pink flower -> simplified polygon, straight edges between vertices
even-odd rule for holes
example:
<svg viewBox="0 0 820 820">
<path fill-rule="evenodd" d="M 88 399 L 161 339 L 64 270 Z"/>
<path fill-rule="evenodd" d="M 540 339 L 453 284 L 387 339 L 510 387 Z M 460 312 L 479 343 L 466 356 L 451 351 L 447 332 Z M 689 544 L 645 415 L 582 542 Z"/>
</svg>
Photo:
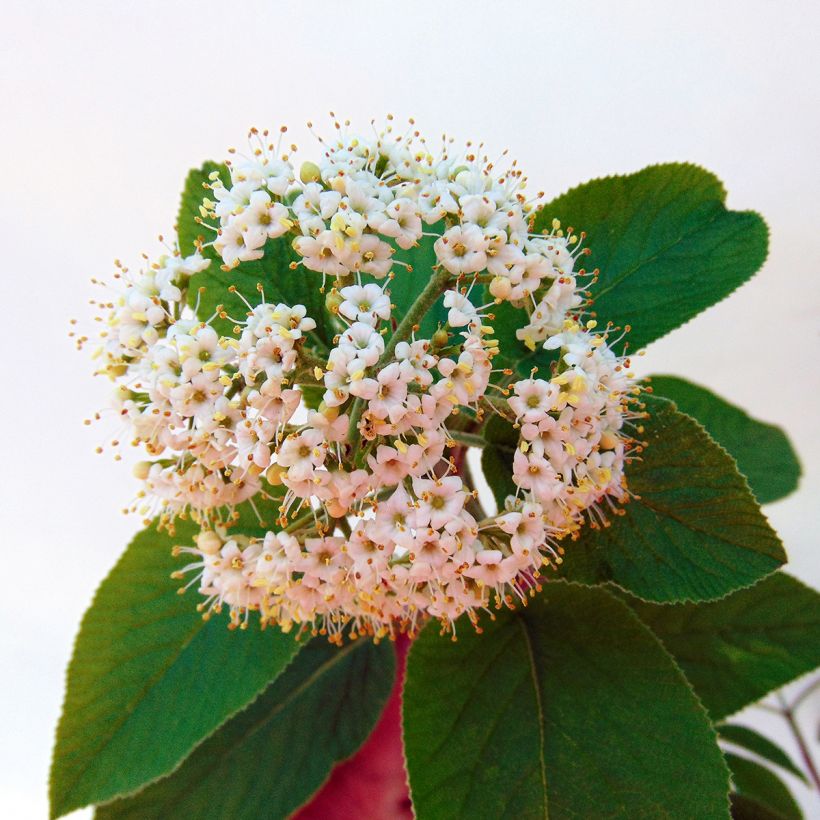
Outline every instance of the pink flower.
<svg viewBox="0 0 820 820">
<path fill-rule="evenodd" d="M 429 526 L 436 530 L 448 527 L 459 526 L 458 520 L 466 498 L 461 478 L 457 476 L 450 476 L 433 480 L 413 478 L 413 489 L 419 500 L 417 519 L 419 526 Z"/>
<path fill-rule="evenodd" d="M 382 419 L 389 418 L 393 423 L 406 413 L 406 408 L 404 403 L 407 397 L 407 384 L 403 377 L 398 363 L 394 362 L 383 369 L 378 373 L 377 380 L 378 385 L 375 394 L 371 399 L 368 406 L 368 410 L 375 418 Z"/>
<path fill-rule="evenodd" d="M 552 408 L 559 390 L 558 386 L 544 380 L 532 378 L 516 382 L 513 386 L 515 395 L 508 399 L 508 403 L 515 413 L 518 420 L 527 423 L 537 423 L 543 419 Z"/>
<path fill-rule="evenodd" d="M 542 502 L 553 500 L 557 496 L 563 485 L 549 461 L 534 453 L 526 454 L 517 449 L 513 462 L 513 480 L 520 488 L 531 491 Z"/>
<path fill-rule="evenodd" d="M 410 473 L 407 454 L 400 453 L 397 449 L 384 445 L 378 445 L 375 456 L 369 455 L 367 460 L 377 484 L 388 486 L 397 484 Z"/>
<path fill-rule="evenodd" d="M 505 558 L 500 550 L 481 550 L 476 555 L 476 564 L 465 571 L 464 574 L 489 587 L 497 587 L 509 582 L 514 578 L 521 568 L 521 559 L 513 555 Z"/>
<path fill-rule="evenodd" d="M 496 520 L 500 528 L 505 532 L 511 535 L 510 544 L 514 552 L 528 555 L 540 549 L 545 540 L 545 525 L 543 519 L 543 510 L 540 504 L 530 502 L 522 505 L 520 511 L 510 512 L 499 516 Z"/>
</svg>

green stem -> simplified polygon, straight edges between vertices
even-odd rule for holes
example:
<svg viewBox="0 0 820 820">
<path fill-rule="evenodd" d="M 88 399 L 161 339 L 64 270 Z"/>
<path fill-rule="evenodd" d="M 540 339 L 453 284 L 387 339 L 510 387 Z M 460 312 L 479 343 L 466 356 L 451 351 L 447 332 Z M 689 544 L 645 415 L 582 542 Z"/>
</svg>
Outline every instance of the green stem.
<svg viewBox="0 0 820 820">
<path fill-rule="evenodd" d="M 467 446 L 474 447 L 483 448 L 487 445 L 487 441 L 482 436 L 457 430 L 448 429 L 448 433 L 449 437 L 458 442 Z"/>
<path fill-rule="evenodd" d="M 294 520 L 286 526 L 284 531 L 290 533 L 294 532 L 309 523 L 314 525 L 316 516 L 314 511 L 311 510 L 300 517 Z"/>
<path fill-rule="evenodd" d="M 376 373 L 392 360 L 397 343 L 410 338 L 414 328 L 432 306 L 449 283 L 451 275 L 446 269 L 442 268 L 433 274 L 427 285 L 409 309 L 386 345 L 384 352 L 375 367 Z M 348 442 L 352 441 L 354 436 L 358 433 L 358 426 L 364 407 L 364 400 L 357 397 L 351 407 L 348 435 Z"/>
<path fill-rule="evenodd" d="M 481 407 L 487 412 L 494 414 L 497 412 L 510 422 L 515 422 L 515 416 L 505 399 L 491 397 L 485 394 L 479 401 L 479 407 Z"/>
<path fill-rule="evenodd" d="M 327 365 L 327 358 L 322 358 L 316 354 L 313 350 L 307 347 L 302 347 L 298 352 L 298 359 L 301 364 L 310 368 L 318 367 L 323 370 Z"/>
<path fill-rule="evenodd" d="M 347 539 L 350 539 L 352 534 L 351 528 L 349 523 L 345 517 L 341 517 L 343 518 L 334 519 L 334 524 L 339 527 Z"/>
<path fill-rule="evenodd" d="M 446 288 L 452 275 L 446 269 L 442 268 L 434 273 L 427 285 L 407 312 L 387 344 L 384 352 L 377 365 L 377 370 L 385 366 L 392 358 L 396 347 L 398 343 L 407 339 L 411 336 L 414 326 L 418 324 Z"/>
</svg>

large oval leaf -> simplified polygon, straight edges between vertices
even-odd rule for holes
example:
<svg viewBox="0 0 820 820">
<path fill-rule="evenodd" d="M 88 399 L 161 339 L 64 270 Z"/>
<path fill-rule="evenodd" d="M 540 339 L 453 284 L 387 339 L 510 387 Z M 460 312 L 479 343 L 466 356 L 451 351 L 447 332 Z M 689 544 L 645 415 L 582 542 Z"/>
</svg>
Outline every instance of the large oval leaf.
<svg viewBox="0 0 820 820">
<path fill-rule="evenodd" d="M 228 631 L 224 617 L 205 623 L 195 609 L 196 600 L 177 595 L 179 584 L 168 577 L 181 563 L 170 555 L 173 544 L 190 542 L 195 528 L 189 523 L 179 522 L 175 538 L 150 528 L 137 535 L 99 589 L 83 619 L 67 675 L 66 697 L 57 733 L 50 783 L 52 817 L 79 807 L 129 793 L 174 769 L 200 741 L 213 732 L 222 722 L 243 707 L 285 668 L 300 647 L 292 637 L 273 630 L 250 629 L 242 633 Z"/>
<path fill-rule="evenodd" d="M 324 783 L 334 765 L 354 753 L 367 737 L 379 717 L 394 683 L 395 660 L 390 643 L 375 645 L 365 638 L 340 648 L 319 637 L 305 646 L 290 666 L 254 703 L 218 730 L 194 752 L 173 775 L 154 784 L 134 796 L 99 808 L 98 820 L 163 820 L 170 817 L 183 817 L 187 820 L 226 818 L 233 820 L 275 820 L 286 817 L 303 803 Z"/>
<path fill-rule="evenodd" d="M 752 587 L 740 590 L 718 601 L 696 605 L 688 604 L 660 606 L 629 598 L 628 602 L 639 617 L 657 636 L 679 664 L 714 720 L 719 720 L 758 700 L 768 693 L 820 665 L 820 594 L 784 573 L 776 573 Z"/>
<path fill-rule="evenodd" d="M 456 818 L 624 818 L 680 816 L 682 806 L 691 818 L 728 817 L 728 774 L 707 716 L 671 658 L 625 606 L 606 591 L 551 581 L 529 607 L 516 612 L 503 611 L 478 634 L 465 624 L 454 644 L 431 623 L 411 648 L 404 697 L 405 747 L 413 802 L 418 820 Z"/>
<path fill-rule="evenodd" d="M 204 226 L 199 220 L 201 219 L 200 208 L 205 197 L 213 198 L 207 187 L 211 183 L 210 174 L 217 172 L 225 185 L 230 185 L 230 176 L 228 168 L 223 164 L 207 161 L 199 168 L 191 169 L 186 177 L 177 218 L 176 229 L 180 251 L 184 255 L 192 254 L 198 246 L 212 241 L 215 235 L 211 222 L 206 223 L 211 227 Z M 205 255 L 214 260 L 220 258 L 212 249 L 205 249 Z"/>
<path fill-rule="evenodd" d="M 600 268 L 599 283 L 593 288 L 594 308 L 601 319 L 633 327 L 628 339 L 633 349 L 643 347 L 727 296 L 760 268 L 767 256 L 768 234 L 766 224 L 757 213 L 728 211 L 725 206 L 726 191 L 717 176 L 696 165 L 674 163 L 651 166 L 632 174 L 595 179 L 570 190 L 543 207 L 536 221 L 537 230 L 549 226 L 554 217 L 588 234 L 592 254 L 585 262 L 588 269 Z"/>
<path fill-rule="evenodd" d="M 613 516 L 610 526 L 596 530 L 586 528 L 577 543 L 569 544 L 562 572 L 570 579 L 590 584 L 610 581 L 644 599 L 657 602 L 714 599 L 755 582 L 777 569 L 787 559 L 782 546 L 732 459 L 692 418 L 678 412 L 670 402 L 658 399 L 647 400 L 651 416 L 645 422 L 642 436 L 648 443 L 640 458 L 632 461 L 626 469 L 629 490 L 637 496 L 625 506 L 623 516 Z"/>
<path fill-rule="evenodd" d="M 752 418 L 740 408 L 724 400 L 705 388 L 676 377 L 660 375 L 651 378 L 655 394 L 672 400 L 680 411 L 695 418 L 705 427 L 709 434 L 735 458 L 739 470 L 748 480 L 751 488 L 760 503 L 767 503 L 780 499 L 796 489 L 801 472 L 800 464 L 794 449 L 786 434 L 778 427 Z"/>
</svg>

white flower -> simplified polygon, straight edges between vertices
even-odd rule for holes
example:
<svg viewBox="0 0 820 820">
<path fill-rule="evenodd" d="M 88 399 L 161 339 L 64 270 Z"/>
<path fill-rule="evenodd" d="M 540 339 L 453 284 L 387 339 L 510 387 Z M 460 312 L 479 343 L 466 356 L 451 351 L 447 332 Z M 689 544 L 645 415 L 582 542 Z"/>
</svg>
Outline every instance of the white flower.
<svg viewBox="0 0 820 820">
<path fill-rule="evenodd" d="M 445 292 L 444 297 L 444 307 L 449 309 L 448 314 L 448 324 L 454 327 L 460 327 L 469 325 L 478 320 L 478 313 L 476 308 L 470 301 L 467 295 L 455 290 L 450 290 Z"/>
<path fill-rule="evenodd" d="M 481 229 L 474 225 L 454 227 L 445 232 L 435 243 L 435 249 L 437 257 L 447 270 L 454 275 L 476 273 L 486 268 L 489 240 Z"/>
<path fill-rule="evenodd" d="M 332 230 L 323 230 L 314 237 L 310 236 L 301 236 L 296 238 L 293 243 L 293 247 L 302 258 L 303 263 L 308 269 L 330 275 L 339 276 L 345 275 L 348 271 L 344 265 L 338 258 L 336 254 L 337 238 Z"/>
<path fill-rule="evenodd" d="M 351 361 L 359 362 L 363 368 L 375 365 L 384 351 L 384 339 L 371 325 L 363 322 L 354 322 L 339 338 L 338 348 L 353 357 Z M 347 371 L 351 371 L 350 363 Z"/>
<path fill-rule="evenodd" d="M 245 242 L 248 247 L 257 248 L 263 246 L 268 238 L 277 238 L 287 232 L 292 225 L 288 208 L 280 203 L 271 201 L 269 194 L 262 190 L 254 192 L 251 196 L 249 203 L 236 217 L 236 223 L 245 236 Z"/>
<path fill-rule="evenodd" d="M 352 321 L 368 324 L 375 327 L 379 320 L 385 320 L 390 318 L 391 306 L 389 298 L 378 285 L 370 284 L 364 286 L 356 285 L 342 288 L 340 292 L 344 300 L 339 307 L 339 313 Z"/>
<path fill-rule="evenodd" d="M 246 244 L 244 232 L 239 222 L 234 218 L 221 228 L 217 238 L 214 242 L 214 247 L 228 267 L 234 267 L 243 261 L 261 259 L 265 252 L 259 247 L 250 247 Z"/>
<path fill-rule="evenodd" d="M 371 215 L 369 221 L 374 228 L 384 235 L 393 237 L 400 248 L 408 249 L 414 246 L 422 235 L 422 224 L 416 203 L 408 198 L 398 198 L 388 205 L 383 212 L 377 212 Z"/>
<path fill-rule="evenodd" d="M 121 269 L 122 293 L 104 304 L 98 371 L 115 380 L 114 410 L 150 458 L 136 469 L 144 485 L 136 510 L 169 526 L 177 515 L 202 522 L 203 532 L 193 545 L 181 546 L 204 596 L 204 612 L 228 606 L 233 625 L 246 625 L 252 611 L 264 622 L 320 632 L 339 642 L 346 627 L 357 634 L 384 637 L 405 629 L 413 633 L 431 616 L 450 626 L 457 617 L 521 598 L 536 585 L 545 561 L 559 560 L 558 540 L 574 535 L 586 517 L 599 523 L 627 490 L 624 467 L 635 445 L 628 434 L 635 383 L 627 358 L 618 355 L 592 320 L 579 324 L 586 296 L 573 271 L 579 245 L 554 222 L 551 234 L 529 235 L 537 200 L 524 193 L 526 179 L 514 163 L 503 169 L 444 140 L 442 151 L 389 123 L 363 139 L 339 123 L 334 139 L 325 141 L 318 164 L 306 162 L 297 174 L 266 133 L 251 129 L 249 152 L 233 154 L 228 187 L 214 174 L 200 210 L 203 231 L 216 220 L 219 232 L 213 242 L 227 272 L 199 291 L 194 277 L 210 263 L 200 250 L 183 259 L 175 249 L 134 276 Z M 515 421 L 518 434 L 511 475 L 516 488 L 498 514 L 473 515 L 475 492 L 461 473 L 463 449 L 494 410 Z M 454 277 L 442 289 L 448 326 L 428 314 L 403 323 L 391 315 L 390 290 L 412 298 L 441 275 Z M 557 352 L 535 375 L 513 381 L 504 353 L 511 331 L 534 350 L 539 343 Z M 247 516 L 234 508 L 244 501 L 275 527 L 260 541 L 242 533 Z M 264 291 L 282 293 L 293 284 L 310 295 L 311 317 L 303 304 L 266 301 Z M 479 297 L 488 281 L 493 300 L 506 302 L 503 321 L 515 321 L 495 338 L 492 301 Z M 435 241 L 427 270 L 410 250 L 423 240 L 425 224 Z M 275 239 L 287 236 L 297 256 L 286 271 Z"/>
</svg>

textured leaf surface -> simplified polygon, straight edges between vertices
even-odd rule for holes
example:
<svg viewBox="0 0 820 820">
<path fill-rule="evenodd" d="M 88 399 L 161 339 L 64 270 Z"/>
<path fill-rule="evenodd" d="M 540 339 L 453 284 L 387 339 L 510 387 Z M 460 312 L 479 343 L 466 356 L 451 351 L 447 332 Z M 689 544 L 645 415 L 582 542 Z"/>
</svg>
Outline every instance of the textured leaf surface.
<svg viewBox="0 0 820 820">
<path fill-rule="evenodd" d="M 437 262 L 434 247 L 436 236 L 423 236 L 415 247 L 405 250 L 396 248 L 395 258 L 412 266 L 413 270 L 409 271 L 399 265 L 394 265 L 393 270 L 395 276 L 388 286 L 392 304 L 396 305 L 392 313 L 393 320 L 398 324 L 434 275 L 433 267 Z M 425 315 L 420 325 L 420 331 L 415 335 L 419 338 L 430 338 L 440 323 L 445 324 L 448 312 L 443 305 L 443 298 L 441 295 L 433 306 Z M 384 285 L 384 281 L 377 282 L 380 286 Z M 370 282 L 378 280 L 368 278 Z"/>
<path fill-rule="evenodd" d="M 211 242 L 215 235 L 214 231 L 196 222 L 200 216 L 199 209 L 205 196 L 213 199 L 212 193 L 204 186 L 210 184 L 209 174 L 218 172 L 224 184 L 230 185 L 230 177 L 226 165 L 207 160 L 200 168 L 191 169 L 186 178 L 177 219 L 177 232 L 180 251 L 184 255 L 189 255 L 195 251 L 197 244 Z M 208 258 L 217 259 L 216 253 L 209 247 L 203 251 Z"/>
<path fill-rule="evenodd" d="M 388 698 L 394 680 L 395 662 L 392 646 L 385 642 L 377 646 L 365 638 L 340 648 L 319 637 L 305 646 L 285 672 L 251 705 L 219 729 L 193 753 L 173 775 L 154 784 L 134 796 L 101 807 L 96 815 L 102 820 L 145 820 L 183 817 L 187 820 L 218 818 L 249 820 L 285 818 L 306 801 L 324 782 L 334 765 L 354 753 L 372 730 Z"/>
<path fill-rule="evenodd" d="M 747 801 L 757 805 L 749 807 L 748 802 L 740 805 L 746 805 L 746 815 L 740 813 L 740 817 L 747 816 L 756 809 L 765 811 L 782 820 L 801 820 L 802 812 L 786 786 L 782 782 L 771 770 L 751 760 L 732 754 L 726 754 L 726 761 L 729 766 L 735 791 Z"/>
<path fill-rule="evenodd" d="M 768 232 L 764 221 L 757 213 L 729 211 L 725 206 L 726 191 L 717 177 L 696 165 L 671 163 L 651 166 L 632 174 L 595 179 L 572 189 L 543 207 L 535 224 L 538 230 L 550 225 L 553 218 L 588 234 L 588 245 L 593 254 L 583 259 L 587 269 L 600 268 L 600 278 L 593 290 L 595 311 L 604 320 L 633 327 L 628 339 L 633 349 L 643 347 L 727 296 L 760 268 L 767 256 Z"/>
<path fill-rule="evenodd" d="M 641 619 L 661 640 L 681 667 L 714 720 L 720 720 L 820 665 L 820 594 L 784 573 L 778 573 L 747 589 L 740 590 L 718 601 L 698 605 L 688 604 L 660 606 L 629 599 L 630 604 Z"/>
<path fill-rule="evenodd" d="M 806 777 L 783 749 L 772 741 L 751 728 L 737 724 L 723 724 L 717 727 L 720 738 L 724 740 L 746 749 L 791 773 L 806 782 Z"/>
<path fill-rule="evenodd" d="M 496 366 L 507 367 L 515 371 L 519 378 L 529 378 L 535 367 L 537 377 L 547 379 L 551 377 L 551 367 L 560 359 L 560 350 L 544 350 L 542 344 L 537 344 L 534 351 L 530 349 L 516 337 L 516 331 L 529 320 L 526 311 L 514 307 L 508 302 L 504 302 L 499 305 L 493 305 L 489 310 L 495 318 L 488 322 L 494 329 L 494 337 L 499 343 L 499 353 L 494 361 Z M 494 300 L 485 288 L 484 304 Z"/>
<path fill-rule="evenodd" d="M 648 631 L 608 592 L 558 581 L 545 584 L 544 592 L 519 612 L 500 611 L 480 636 L 464 624 L 454 645 L 432 622 L 411 647 L 403 707 L 405 746 L 412 797 L 418 820 L 453 818 L 634 818 L 678 816 L 683 805 L 689 817 L 710 818 L 728 816 L 728 774 L 705 713 L 672 660 Z"/>
<path fill-rule="evenodd" d="M 746 476 L 752 490 L 760 503 L 767 503 L 780 499 L 796 489 L 801 472 L 799 460 L 789 439 L 779 427 L 753 418 L 740 408 L 724 400 L 705 388 L 674 376 L 652 376 L 654 394 L 673 400 L 680 411 L 697 419 L 706 429 L 712 438 L 720 444 L 736 459 L 739 471 Z"/>
<path fill-rule="evenodd" d="M 612 516 L 611 527 L 595 530 L 586 527 L 579 541 L 568 545 L 563 571 L 568 578 L 586 583 L 613 582 L 644 599 L 659 602 L 714 599 L 753 583 L 777 569 L 786 559 L 783 548 L 732 459 L 692 418 L 678 412 L 668 401 L 646 399 L 651 416 L 644 423 L 643 437 L 648 444 L 640 458 L 627 465 L 628 488 L 639 497 L 624 506 L 624 516 Z"/>
<path fill-rule="evenodd" d="M 232 320 L 243 319 L 248 311 L 242 296 L 254 306 L 263 300 L 257 285 L 263 286 L 265 299 L 272 303 L 282 302 L 289 305 L 304 304 L 308 314 L 318 325 L 312 336 L 327 346 L 335 331 L 331 324 L 324 306 L 324 295 L 319 292 L 322 282 L 321 275 L 300 267 L 292 271 L 289 266 L 297 258 L 287 237 L 267 241 L 264 258 L 240 263 L 237 268 L 226 272 L 221 269 L 222 261 L 211 247 L 205 248 L 204 254 L 213 260 L 208 268 L 192 277 L 188 296 L 191 306 L 199 305 L 197 314 L 204 321 L 212 317 L 218 305 L 222 305 Z M 178 240 L 183 253 L 192 252 L 196 237 L 210 243 L 215 237 L 215 231 L 196 222 L 203 197 L 211 193 L 202 187 L 213 170 L 219 171 L 228 186 L 230 182 L 226 166 L 207 161 L 200 169 L 192 169 L 186 179 L 177 220 Z M 216 318 L 212 323 L 219 332 L 231 336 L 235 321 Z M 239 293 L 232 293 L 227 290 L 233 284 Z"/>
<path fill-rule="evenodd" d="M 516 495 L 517 488 L 512 479 L 513 461 L 514 453 L 519 441 L 519 433 L 512 424 L 498 416 L 492 414 L 483 427 L 483 435 L 488 443 L 482 450 L 481 458 L 482 470 L 494 496 L 499 509 L 503 509 L 505 500 L 508 495 Z"/>
<path fill-rule="evenodd" d="M 195 530 L 190 523 L 179 523 L 175 538 L 148 528 L 137 536 L 100 587 L 82 623 L 68 671 L 66 697 L 57 735 L 50 785 L 53 816 L 132 791 L 174 769 L 196 745 L 254 697 L 286 667 L 300 646 L 291 637 L 274 630 L 249 629 L 241 634 L 227 630 L 227 619 L 216 617 L 205 623 L 195 609 L 196 599 L 177 595 L 179 584 L 168 577 L 184 563 L 170 555 L 173 544 L 190 542 Z"/>
</svg>

